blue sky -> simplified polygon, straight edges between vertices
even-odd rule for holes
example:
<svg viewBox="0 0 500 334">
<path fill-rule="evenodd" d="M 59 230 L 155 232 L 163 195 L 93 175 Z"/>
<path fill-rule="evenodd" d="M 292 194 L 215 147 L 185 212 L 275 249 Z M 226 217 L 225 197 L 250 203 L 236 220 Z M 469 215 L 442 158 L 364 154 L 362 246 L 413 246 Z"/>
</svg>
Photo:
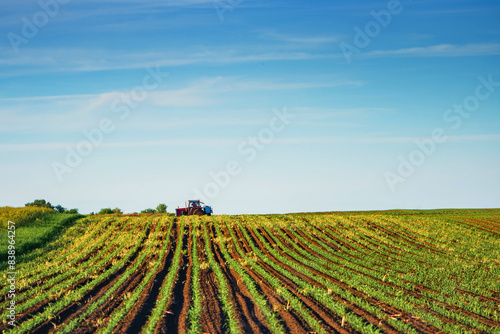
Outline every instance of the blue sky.
<svg viewBox="0 0 500 334">
<path fill-rule="evenodd" d="M 3 0 L 0 25 L 0 205 L 20 206 L 39 197 L 87 213 L 105 207 L 119 207 L 127 213 L 166 203 L 170 212 L 188 199 L 199 197 L 222 214 L 407 208 L 500 207 L 500 195 L 500 3 L 493 1 L 260 1 L 256 0 L 228 1 L 208 0 L 147 1 Z"/>
</svg>

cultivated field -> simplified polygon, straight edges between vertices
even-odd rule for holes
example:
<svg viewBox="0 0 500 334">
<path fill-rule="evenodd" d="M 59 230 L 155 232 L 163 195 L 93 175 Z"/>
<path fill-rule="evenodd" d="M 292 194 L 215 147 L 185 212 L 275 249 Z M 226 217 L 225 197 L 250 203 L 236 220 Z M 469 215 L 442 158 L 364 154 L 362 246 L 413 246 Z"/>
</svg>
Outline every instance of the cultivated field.
<svg viewBox="0 0 500 334">
<path fill-rule="evenodd" d="M 73 223 L 54 241 L 23 255 L 17 253 L 16 324 L 14 329 L 7 324 L 8 286 L 3 284 L 1 307 L 4 314 L 2 327 L 4 331 L 41 333 L 52 332 L 79 333 L 89 332 L 118 333 L 367 333 L 381 332 L 392 333 L 500 333 L 500 210 L 439 210 L 435 211 L 413 211 L 314 213 L 281 215 L 195 216 L 176 218 L 164 215 L 116 216 L 87 216 Z"/>
</svg>

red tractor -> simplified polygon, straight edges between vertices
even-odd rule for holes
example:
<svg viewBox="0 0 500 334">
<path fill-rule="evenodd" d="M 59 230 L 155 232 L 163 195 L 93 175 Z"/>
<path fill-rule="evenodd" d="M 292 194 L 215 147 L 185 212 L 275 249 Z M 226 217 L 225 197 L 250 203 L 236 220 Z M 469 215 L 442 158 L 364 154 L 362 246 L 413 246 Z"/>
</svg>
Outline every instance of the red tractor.
<svg viewBox="0 0 500 334">
<path fill-rule="evenodd" d="M 200 205 L 205 203 L 200 202 L 200 200 L 189 200 L 185 208 L 176 208 L 176 216 L 187 215 L 206 215 L 210 216 L 213 212 L 211 207 L 209 206 L 204 206 Z"/>
</svg>

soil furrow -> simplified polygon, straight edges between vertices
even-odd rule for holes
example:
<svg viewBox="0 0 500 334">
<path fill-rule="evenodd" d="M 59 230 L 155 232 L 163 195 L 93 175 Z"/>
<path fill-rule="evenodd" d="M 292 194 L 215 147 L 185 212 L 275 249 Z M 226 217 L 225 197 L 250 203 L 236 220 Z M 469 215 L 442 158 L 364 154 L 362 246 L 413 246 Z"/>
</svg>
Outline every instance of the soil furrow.
<svg viewBox="0 0 500 334">
<path fill-rule="evenodd" d="M 172 292 L 171 292 L 169 301 L 165 308 L 164 315 L 159 321 L 156 327 L 156 333 L 165 333 L 172 334 L 177 333 L 179 321 L 181 316 L 181 311 L 185 302 L 184 288 L 187 284 L 188 288 L 190 284 L 188 281 L 188 268 L 190 271 L 188 253 L 188 246 L 190 242 L 189 234 L 185 230 L 182 240 L 183 249 L 187 250 L 182 254 L 180 262 L 180 268 Z"/>
<path fill-rule="evenodd" d="M 161 287 L 169 271 L 174 256 L 179 230 L 178 224 L 174 221 L 169 240 L 170 243 L 166 252 L 165 257 L 157 272 L 151 281 L 146 287 L 141 296 L 137 302 L 135 307 L 131 309 L 125 318 L 115 330 L 118 333 L 135 333 L 144 326 L 152 312 L 159 295 Z"/>
<path fill-rule="evenodd" d="M 182 293 L 182 297 L 177 300 L 178 303 L 176 308 L 170 311 L 176 316 L 178 311 L 178 316 L 173 322 L 174 324 L 177 323 L 177 333 L 182 333 L 188 326 L 188 321 L 187 317 L 192 298 L 191 288 L 192 274 L 192 248 L 196 246 L 192 242 L 193 225 L 189 223 L 189 229 L 187 249 L 187 259 L 183 259 L 184 263 L 185 263 L 186 273 L 184 280 L 181 284 L 183 287 Z M 179 277 L 179 283 L 182 279 L 182 277 Z"/>
<path fill-rule="evenodd" d="M 312 333 L 312 330 L 296 312 L 290 309 L 287 309 L 287 302 L 275 292 L 272 286 L 259 274 L 249 266 L 246 271 L 256 283 L 259 287 L 260 291 L 268 300 L 271 307 L 278 312 L 286 332 L 289 333 Z M 251 254 L 251 249 L 246 240 L 239 229 L 236 227 L 232 229 L 237 238 L 238 246 L 246 252 L 244 253 Z M 234 249 L 233 251 L 230 247 L 229 252 L 235 260 L 242 260 L 241 256 Z M 229 236 L 229 234 L 226 230 L 227 235 Z"/>
<path fill-rule="evenodd" d="M 238 274 L 233 269 L 226 265 L 218 244 L 212 242 L 212 250 L 215 256 L 216 260 L 220 266 L 231 289 L 231 293 L 233 301 L 237 309 L 239 317 L 239 321 L 242 325 L 243 332 L 248 333 L 258 333 L 262 334 L 267 333 L 271 333 L 265 324 L 266 322 L 264 317 L 252 299 L 251 295 L 246 288 Z M 215 239 L 216 235 L 212 225 L 209 229 L 210 234 L 213 239 Z"/>
</svg>

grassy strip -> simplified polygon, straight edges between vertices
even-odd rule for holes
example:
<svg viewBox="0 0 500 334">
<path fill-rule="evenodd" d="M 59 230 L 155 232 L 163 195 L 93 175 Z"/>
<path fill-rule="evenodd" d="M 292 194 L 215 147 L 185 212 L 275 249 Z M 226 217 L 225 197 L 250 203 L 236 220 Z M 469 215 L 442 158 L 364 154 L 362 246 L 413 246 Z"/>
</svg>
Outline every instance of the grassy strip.
<svg viewBox="0 0 500 334">
<path fill-rule="evenodd" d="M 34 220 L 24 224 L 20 227 L 16 227 L 15 232 L 15 246 L 17 256 L 28 253 L 60 236 L 63 231 L 74 223 L 78 219 L 84 217 L 83 215 L 57 214 L 47 214 L 43 216 L 41 220 Z M 0 233 L 0 258 L 5 259 L 7 258 L 7 248 L 9 239 L 8 236 L 9 231 L 4 231 Z"/>
<path fill-rule="evenodd" d="M 203 222 L 204 235 L 205 243 L 205 249 L 210 266 L 215 274 L 219 290 L 219 296 L 222 303 L 224 313 L 225 313 L 230 334 L 241 333 L 241 326 L 239 322 L 236 314 L 234 305 L 230 298 L 230 290 L 227 282 L 225 278 L 224 274 L 215 259 L 213 253 L 211 249 L 210 241 L 211 239 L 209 238 L 205 219 Z"/>
<path fill-rule="evenodd" d="M 89 218 L 83 218 L 78 220 L 70 227 L 64 231 L 63 236 L 36 249 L 28 253 L 16 255 L 16 267 L 18 273 L 24 272 L 24 277 L 29 277 L 38 273 L 38 270 L 33 270 L 31 262 L 35 260 L 38 262 L 46 262 L 56 258 L 64 254 L 71 254 L 71 249 L 65 248 L 74 241 L 74 236 L 78 237 L 86 232 L 88 229 L 87 225 L 89 222 Z M 0 263 L 0 270 L 5 270 L 7 267 L 7 263 Z M 59 253 L 55 251 L 59 249 Z"/>
<path fill-rule="evenodd" d="M 219 224 L 215 224 L 215 226 L 220 243 L 220 248 L 223 255 L 228 264 L 235 270 L 242 279 L 246 287 L 252 296 L 253 299 L 263 314 L 269 325 L 269 328 L 272 333 L 284 334 L 285 332 L 282 325 L 280 323 L 280 319 L 278 313 L 269 306 L 267 298 L 259 292 L 259 289 L 253 279 L 247 274 L 245 270 L 237 261 L 232 258 L 227 249 L 225 239 L 220 229 Z"/>
<path fill-rule="evenodd" d="M 92 240 L 93 235 L 98 232 L 98 227 L 88 228 L 92 221 L 88 216 L 79 220 L 65 231 L 62 237 L 33 251 L 28 254 L 24 254 L 16 258 L 18 273 L 22 275 L 26 279 L 39 273 L 45 271 L 45 268 L 32 268 L 32 261 L 35 260 L 39 263 L 44 263 L 48 265 L 55 265 L 60 263 L 64 263 L 75 254 L 80 254 L 80 248 L 90 245 L 89 244 L 88 240 Z M 102 225 L 104 223 L 99 221 L 98 226 Z M 93 232 L 93 234 L 89 236 L 89 232 Z M 83 237 L 88 236 L 87 239 Z M 0 265 L 0 271 L 2 268 Z"/>
<path fill-rule="evenodd" d="M 181 219 L 182 224 L 179 230 L 177 241 L 177 244 L 173 260 L 166 278 L 161 288 L 159 297 L 153 310 L 150 316 L 143 332 L 151 334 L 155 332 L 155 330 L 157 323 L 161 318 L 164 314 L 167 304 L 170 299 L 172 290 L 177 276 L 180 268 L 181 257 L 183 248 L 183 240 L 185 224 L 184 221 L 184 216 Z"/>
<path fill-rule="evenodd" d="M 7 231 L 8 221 L 14 222 L 17 228 L 36 220 L 44 216 L 45 215 L 55 213 L 55 211 L 49 208 L 35 207 L 30 206 L 26 207 L 0 207 L 0 232 Z"/>
</svg>

